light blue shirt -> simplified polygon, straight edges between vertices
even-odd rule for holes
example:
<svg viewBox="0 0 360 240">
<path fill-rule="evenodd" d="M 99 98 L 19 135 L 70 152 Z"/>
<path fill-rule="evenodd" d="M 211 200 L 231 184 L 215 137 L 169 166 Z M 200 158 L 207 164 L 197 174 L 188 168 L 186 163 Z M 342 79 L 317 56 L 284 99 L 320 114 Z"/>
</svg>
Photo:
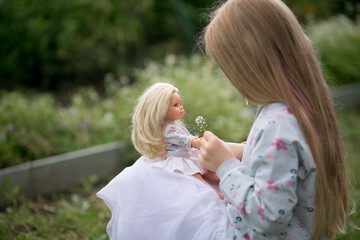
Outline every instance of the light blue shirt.
<svg viewBox="0 0 360 240">
<path fill-rule="evenodd" d="M 313 229 L 315 202 L 315 186 L 316 170 L 310 150 L 295 117 L 285 104 L 279 103 L 273 103 L 264 107 L 253 125 L 247 140 L 242 160 L 231 159 L 223 163 L 217 170 L 217 174 L 221 180 L 220 188 L 228 202 L 227 207 L 228 222 L 226 239 L 248 239 L 272 239 L 303 240 L 310 239 Z"/>
</svg>

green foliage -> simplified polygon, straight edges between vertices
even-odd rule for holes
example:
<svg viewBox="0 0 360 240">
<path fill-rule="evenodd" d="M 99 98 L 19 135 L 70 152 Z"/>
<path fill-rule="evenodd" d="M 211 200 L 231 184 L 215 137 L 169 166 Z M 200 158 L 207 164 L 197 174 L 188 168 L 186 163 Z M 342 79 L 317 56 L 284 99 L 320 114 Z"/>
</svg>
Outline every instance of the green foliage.
<svg viewBox="0 0 360 240">
<path fill-rule="evenodd" d="M 360 155 L 359 147 L 358 143 L 360 142 L 360 130 L 358 127 L 360 123 L 360 111 L 351 111 L 353 112 L 344 113 L 339 115 L 339 119 L 341 130 L 344 140 L 345 144 L 345 148 L 347 160 L 349 178 L 351 183 L 351 188 L 349 188 L 351 195 L 352 200 L 350 207 L 360 208 L 360 183 L 357 179 L 360 172 L 360 165 L 359 161 Z M 348 226 L 347 231 L 347 235 L 339 237 L 336 239 L 347 240 L 360 239 L 360 231 L 351 226 Z M 360 226 L 360 213 L 357 209 L 349 218 L 352 223 L 359 228 Z"/>
<path fill-rule="evenodd" d="M 302 22 L 306 22 L 313 19 L 328 19 L 328 18 L 338 14 L 342 14 L 347 16 L 353 19 L 359 14 L 360 14 L 360 10 L 357 6 L 359 0 L 286 0 L 284 1 L 294 13 L 300 20 Z"/>
<path fill-rule="evenodd" d="M 323 65 L 323 71 L 328 78 L 331 85 L 343 85 L 349 83 L 360 81 L 360 21 L 354 22 L 343 16 L 337 16 L 326 21 L 316 22 L 318 23 L 313 22 L 307 26 L 307 31 L 309 38 L 313 41 L 319 57 Z"/>
<path fill-rule="evenodd" d="M 22 163 L 22 159 L 43 157 L 45 153 L 50 155 L 58 152 L 56 147 L 51 144 L 47 136 L 50 136 L 56 134 L 55 130 L 52 126 L 57 123 L 58 119 L 52 107 L 52 97 L 44 95 L 38 98 L 27 99 L 27 98 L 19 93 L 13 93 L 1 94 L 0 99 L 0 107 L 1 111 L 0 120 L 0 143 L 0 152 L 1 158 L 0 163 L 0 167 Z"/>
<path fill-rule="evenodd" d="M 54 239 L 64 240 L 69 239 L 95 239 L 99 240 L 108 238 L 105 231 L 107 223 L 110 218 L 110 213 L 106 205 L 101 202 L 93 195 L 85 197 L 75 193 L 68 198 L 60 196 L 57 201 L 53 202 L 42 200 L 34 202 L 28 202 L 16 208 L 12 207 L 7 207 L 6 212 L 0 213 L 0 236 L 4 239 L 37 239 L 41 240 Z"/>
<path fill-rule="evenodd" d="M 132 74 L 131 67 L 135 64 L 140 65 L 145 57 L 160 58 L 170 53 L 190 53 L 195 43 L 194 38 L 203 28 L 206 24 L 208 19 L 202 16 L 210 11 L 212 5 L 217 4 L 217 0 L 204 1 L 200 0 L 171 0 L 167 1 L 151 0 L 50 0 L 1 0 L 0 5 L 0 88 L 11 90 L 26 87 L 34 88 L 42 90 L 67 89 L 74 85 L 94 84 L 101 85 L 106 74 L 111 73 L 117 77 L 127 74 Z M 357 13 L 356 0 L 345 1 L 339 0 L 298 0 L 287 2 L 297 16 L 303 19 L 320 18 L 325 18 L 338 13 L 347 14 L 353 18 Z"/>
<path fill-rule="evenodd" d="M 13 204 L 9 205 L 0 212 L 0 239 L 65 239 L 94 239 L 99 240 L 104 239 L 108 239 L 105 229 L 110 217 L 110 211 L 102 201 L 97 198 L 95 194 L 99 189 L 100 184 L 96 176 L 91 176 L 79 185 L 69 190 L 70 193 L 55 193 L 50 196 L 38 196 L 36 200 L 22 200 L 21 205 L 17 204 Z"/>
<path fill-rule="evenodd" d="M 19 187 L 17 186 L 10 188 L 10 184 L 8 179 L 5 179 L 1 184 L 1 194 L 3 198 L 3 204 L 6 205 L 18 206 L 20 203 L 24 201 L 24 196 L 22 196 L 19 192 Z"/>
<path fill-rule="evenodd" d="M 134 58 L 141 54 L 146 41 L 142 16 L 151 9 L 153 2 L 146 0 L 131 1 L 101 0 L 96 1 L 84 0 L 65 0 L 49 1 L 37 0 L 33 1 L 19 0 L 3 0 L 0 5 L 0 38 L 2 43 L 0 47 L 0 63 L 2 67 L 0 71 L 1 87 L 14 88 L 21 86 L 34 87 L 47 90 L 67 86 L 75 83 L 80 84 L 101 81 L 106 73 L 110 72 L 115 74 L 122 73 L 129 63 L 134 63 Z"/>
<path fill-rule="evenodd" d="M 64 83 L 69 79 L 82 83 L 90 77 L 101 78 L 106 71 L 116 71 L 118 59 L 122 57 L 126 51 L 125 46 L 135 41 L 141 42 L 141 30 L 135 16 L 128 14 L 119 1 L 102 0 L 98 1 L 79 0 L 49 1 L 38 0 L 32 1 L 18 0 L 14 1 L 6 0 L 0 4 L 0 38 L 2 42 L 0 49 L 1 56 L 0 61 L 1 68 L 0 75 L 2 86 L 13 87 L 20 85 L 30 86 L 45 89 L 50 89 Z M 128 25 L 120 23 L 124 22 L 123 17 L 130 20 Z M 123 30 L 128 33 L 125 38 Z"/>
<path fill-rule="evenodd" d="M 179 51 L 184 52 L 191 51 L 193 38 L 196 33 L 194 26 L 200 28 L 198 13 L 205 3 L 201 1 L 190 1 L 184 2 L 179 0 L 165 1 L 143 0 L 130 1 L 108 0 L 36 0 L 32 1 L 22 0 L 2 0 L 0 4 L 0 88 L 13 89 L 27 87 L 45 90 L 66 89 L 75 84 L 80 85 L 92 83 L 101 84 L 105 75 L 111 73 L 120 76 L 131 73 L 129 66 L 139 63 L 144 56 L 159 57 L 166 55 L 167 51 Z"/>
<path fill-rule="evenodd" d="M 126 105 L 126 101 L 122 96 L 106 99 L 100 101 L 96 92 L 92 88 L 81 89 L 73 98 L 73 104 L 68 108 L 55 107 L 53 98 L 49 95 L 42 94 L 35 96 L 26 95 L 18 92 L 2 93 L 0 97 L 0 142 L 0 168 L 6 167 L 28 161 L 83 148 L 104 143 L 120 140 L 126 141 L 129 132 L 127 131 L 129 124 L 130 105 Z"/>
</svg>

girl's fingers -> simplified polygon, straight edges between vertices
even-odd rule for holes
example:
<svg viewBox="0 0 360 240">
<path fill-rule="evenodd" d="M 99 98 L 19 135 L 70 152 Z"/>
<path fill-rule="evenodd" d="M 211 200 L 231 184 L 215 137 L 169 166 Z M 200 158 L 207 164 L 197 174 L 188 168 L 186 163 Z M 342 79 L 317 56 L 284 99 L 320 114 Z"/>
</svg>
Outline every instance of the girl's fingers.
<svg viewBox="0 0 360 240">
<path fill-rule="evenodd" d="M 209 146 L 210 142 L 204 138 L 201 140 L 201 149 L 205 150 L 209 148 Z"/>
<path fill-rule="evenodd" d="M 204 134 L 203 138 L 208 141 L 214 138 L 215 137 L 216 137 L 213 133 L 209 131 L 205 131 Z"/>
<path fill-rule="evenodd" d="M 211 132 L 210 131 L 206 131 L 204 134 L 204 142 L 201 142 L 205 144 L 203 145 L 202 145 L 205 149 L 208 148 L 209 148 L 213 147 L 214 143 L 216 145 L 217 140 L 219 140 L 219 138 Z"/>
<path fill-rule="evenodd" d="M 201 159 L 204 160 L 204 158 L 206 155 L 206 148 L 205 150 L 204 146 L 200 149 L 200 153 L 199 156 L 201 156 Z"/>
<path fill-rule="evenodd" d="M 230 147 L 225 144 L 222 140 L 212 133 L 208 131 L 207 130 L 204 134 L 204 138 L 202 141 L 202 147 L 200 150 L 200 157 L 199 159 L 201 164 L 205 167 L 210 170 L 215 171 L 221 163 L 229 159 L 234 158 L 234 154 L 232 152 Z"/>
</svg>

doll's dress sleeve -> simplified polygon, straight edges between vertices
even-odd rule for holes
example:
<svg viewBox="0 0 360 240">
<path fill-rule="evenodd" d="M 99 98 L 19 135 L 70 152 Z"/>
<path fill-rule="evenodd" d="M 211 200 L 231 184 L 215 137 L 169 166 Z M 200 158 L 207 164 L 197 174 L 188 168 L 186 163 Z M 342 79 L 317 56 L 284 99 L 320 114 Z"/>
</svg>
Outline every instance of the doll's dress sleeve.
<svg viewBox="0 0 360 240">
<path fill-rule="evenodd" d="M 163 133 L 166 146 L 166 154 L 165 159 L 149 159 L 145 160 L 150 166 L 155 167 L 161 168 L 169 172 L 178 172 L 187 175 L 193 175 L 197 173 L 203 174 L 203 169 L 197 157 L 200 151 L 195 148 L 191 148 L 191 142 L 195 137 L 191 135 L 185 127 L 178 123 L 172 121 L 167 124 L 164 128 Z"/>
<path fill-rule="evenodd" d="M 147 159 L 144 155 L 132 166 L 125 169 L 103 188 L 96 195 L 105 202 L 111 211 L 111 219 L 108 224 L 106 230 L 111 240 L 122 240 L 127 239 L 138 240 L 185 240 L 225 240 L 226 218 L 226 211 L 225 202 L 221 200 L 213 189 L 193 176 L 189 176 L 182 174 L 175 174 L 155 167 L 151 167 L 144 161 Z"/>
</svg>

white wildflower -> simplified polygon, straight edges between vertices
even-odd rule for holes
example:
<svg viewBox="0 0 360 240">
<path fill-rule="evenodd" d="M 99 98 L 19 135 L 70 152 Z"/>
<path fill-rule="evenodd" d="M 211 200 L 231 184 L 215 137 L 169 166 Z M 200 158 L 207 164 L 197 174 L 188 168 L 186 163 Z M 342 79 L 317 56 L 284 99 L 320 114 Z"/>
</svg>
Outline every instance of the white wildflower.
<svg viewBox="0 0 360 240">
<path fill-rule="evenodd" d="M 201 132 L 205 132 L 206 130 L 207 125 L 204 117 L 202 116 L 198 116 L 195 120 L 195 122 L 197 125 L 200 131 Z"/>
</svg>

